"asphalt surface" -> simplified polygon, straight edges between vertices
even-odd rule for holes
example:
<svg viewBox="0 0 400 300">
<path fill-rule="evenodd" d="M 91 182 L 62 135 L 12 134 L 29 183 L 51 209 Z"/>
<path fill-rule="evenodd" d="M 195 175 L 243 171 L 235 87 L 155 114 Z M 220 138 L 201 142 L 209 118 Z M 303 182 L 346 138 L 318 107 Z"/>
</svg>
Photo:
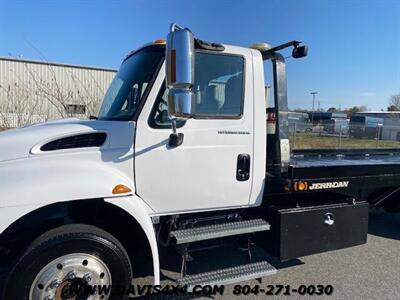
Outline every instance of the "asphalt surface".
<svg viewBox="0 0 400 300">
<path fill-rule="evenodd" d="M 400 215 L 387 214 L 381 211 L 373 211 L 370 215 L 368 242 L 366 245 L 305 257 L 284 263 L 279 262 L 270 257 L 270 261 L 278 270 L 277 274 L 263 278 L 261 282 L 257 280 L 241 283 L 250 285 L 252 287 L 259 285 L 261 289 L 267 289 L 267 285 L 288 285 L 292 288 L 297 288 L 301 285 L 333 285 L 333 294 L 329 296 L 301 296 L 297 294 L 274 296 L 257 295 L 237 296 L 233 295 L 233 285 L 227 286 L 223 296 L 207 297 L 197 297 L 201 299 L 263 299 L 268 298 L 291 299 L 374 299 L 400 299 Z M 193 262 L 189 263 L 188 273 L 192 273 L 232 265 L 233 261 L 245 260 L 245 253 L 231 253 L 222 248 L 202 254 Z M 180 261 L 178 256 L 170 253 L 164 253 L 162 268 L 162 284 L 173 283 L 172 279 L 178 277 Z M 151 270 L 142 269 L 139 265 L 135 284 L 152 284 L 152 277 L 145 274 L 150 274 Z M 266 255 L 261 251 L 256 249 L 254 254 L 256 258 Z M 0 268 L 0 282 L 4 280 L 5 268 Z M 167 297 L 156 296 L 150 298 L 159 299 Z M 146 297 L 137 297 L 134 299 L 143 299 Z"/>
</svg>

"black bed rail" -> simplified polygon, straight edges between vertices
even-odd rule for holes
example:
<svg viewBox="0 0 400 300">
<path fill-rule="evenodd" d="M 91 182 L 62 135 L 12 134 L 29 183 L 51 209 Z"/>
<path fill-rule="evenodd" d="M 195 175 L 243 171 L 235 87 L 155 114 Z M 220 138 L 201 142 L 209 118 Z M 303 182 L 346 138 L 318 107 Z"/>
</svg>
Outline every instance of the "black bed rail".
<svg viewBox="0 0 400 300">
<path fill-rule="evenodd" d="M 315 157 L 342 156 L 346 157 L 353 156 L 396 156 L 400 155 L 400 148 L 343 148 L 339 149 L 296 149 L 292 150 L 292 157 Z"/>
</svg>

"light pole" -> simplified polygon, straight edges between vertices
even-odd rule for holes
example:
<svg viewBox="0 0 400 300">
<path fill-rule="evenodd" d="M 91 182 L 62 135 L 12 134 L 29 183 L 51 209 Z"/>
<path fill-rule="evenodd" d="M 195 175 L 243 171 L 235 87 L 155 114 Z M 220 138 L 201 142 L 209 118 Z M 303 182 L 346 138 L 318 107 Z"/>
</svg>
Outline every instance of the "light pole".
<svg viewBox="0 0 400 300">
<path fill-rule="evenodd" d="M 314 92 L 310 92 L 310 94 L 311 94 L 313 98 L 312 113 L 312 121 L 311 119 L 312 123 L 312 126 L 314 126 L 314 116 L 315 100 L 315 95 L 319 93 L 315 91 Z"/>
</svg>

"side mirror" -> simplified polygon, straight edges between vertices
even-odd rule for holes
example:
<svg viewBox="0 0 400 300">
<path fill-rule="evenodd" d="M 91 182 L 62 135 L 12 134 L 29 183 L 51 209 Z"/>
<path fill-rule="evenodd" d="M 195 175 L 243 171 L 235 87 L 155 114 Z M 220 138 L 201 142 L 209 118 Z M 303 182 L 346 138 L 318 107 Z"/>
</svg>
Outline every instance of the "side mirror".
<svg viewBox="0 0 400 300">
<path fill-rule="evenodd" d="M 168 110 L 172 117 L 186 119 L 191 118 L 194 113 L 195 107 L 195 99 L 193 91 L 194 81 L 195 52 L 194 49 L 194 37 L 190 30 L 186 29 L 179 29 L 175 30 L 175 27 L 172 27 L 172 31 L 168 35 L 166 49 L 166 81 L 169 92 L 168 93 Z"/>
<path fill-rule="evenodd" d="M 296 58 L 301 58 L 307 56 L 308 51 L 308 47 L 304 45 L 300 46 L 298 46 L 294 47 L 292 53 L 292 57 L 298 59 Z"/>
</svg>

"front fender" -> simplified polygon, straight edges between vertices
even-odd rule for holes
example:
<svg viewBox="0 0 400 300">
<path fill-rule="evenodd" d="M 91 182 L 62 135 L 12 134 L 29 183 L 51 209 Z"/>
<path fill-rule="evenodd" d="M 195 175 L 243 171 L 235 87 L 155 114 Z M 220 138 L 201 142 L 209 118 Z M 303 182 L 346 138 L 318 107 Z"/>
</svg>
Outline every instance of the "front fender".
<svg viewBox="0 0 400 300">
<path fill-rule="evenodd" d="M 145 233 L 151 248 L 153 261 L 154 275 L 154 284 L 156 285 L 160 284 L 160 272 L 159 255 L 157 243 L 155 230 L 149 213 L 151 213 L 151 209 L 144 203 L 142 199 L 135 195 L 131 196 L 110 198 L 104 199 L 107 202 L 117 206 L 129 213 L 139 224 Z"/>
<path fill-rule="evenodd" d="M 57 202 L 84 199 L 105 198 L 115 196 L 112 193 L 113 188 L 119 184 L 127 185 L 134 193 L 133 180 L 133 169 L 131 157 L 121 158 L 117 162 L 115 157 L 121 156 L 114 153 L 102 153 L 98 151 L 87 151 L 78 153 L 66 153 L 63 155 L 48 155 L 14 160 L 0 163 L 0 207 L 24 206 L 37 205 L 43 206 Z"/>
</svg>

